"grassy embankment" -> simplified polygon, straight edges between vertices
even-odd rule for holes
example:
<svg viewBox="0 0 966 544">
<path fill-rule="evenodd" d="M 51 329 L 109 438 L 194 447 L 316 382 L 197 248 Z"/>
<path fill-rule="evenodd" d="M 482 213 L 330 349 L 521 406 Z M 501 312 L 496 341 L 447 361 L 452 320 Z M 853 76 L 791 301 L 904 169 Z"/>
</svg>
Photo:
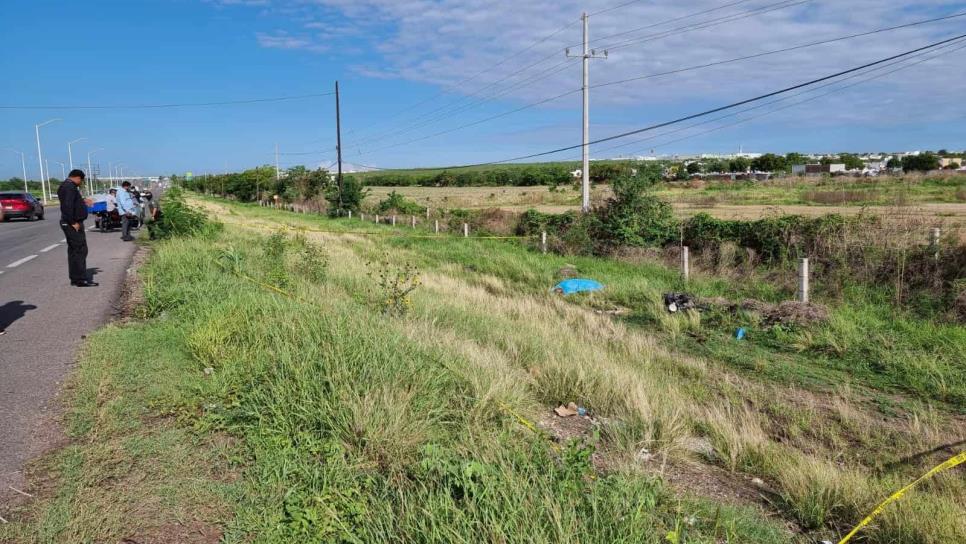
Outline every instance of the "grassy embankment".
<svg viewBox="0 0 966 544">
<path fill-rule="evenodd" d="M 949 452 L 906 458 L 965 437 L 962 414 L 966 407 L 966 329 L 895 313 L 875 292 L 854 288 L 825 324 L 796 328 L 761 328 L 747 315 L 668 315 L 658 302 L 661 292 L 681 287 L 675 273 L 657 265 L 546 256 L 511 243 L 456 238 L 414 239 L 305 232 L 302 240 L 267 237 L 282 225 L 389 233 L 390 228 L 298 216 L 253 207 L 208 203 L 228 225 L 218 236 L 163 242 L 145 270 L 144 321 L 104 330 L 93 337 L 75 382 L 70 420 L 74 444 L 48 462 L 56 469 L 50 496 L 35 505 L 27 522 L 0 527 L 0 535 L 17 542 L 109 541 L 188 526 L 198 534 L 222 528 L 227 542 L 353 541 L 680 542 L 782 542 L 841 534 L 884 497 Z M 864 535 L 872 542 L 951 542 L 966 539 L 966 481 L 955 471 L 939 477 L 889 510 Z M 384 315 L 386 294 L 369 274 L 398 271 L 403 262 L 417 267 L 421 281 L 404 316 Z M 546 292 L 567 262 L 609 286 L 605 294 L 566 300 Z M 702 295 L 777 301 L 785 294 L 773 288 L 699 277 L 690 288 Z M 562 432 L 566 422 L 549 415 L 549 408 L 567 400 L 588 407 L 601 425 Z M 225 266 L 282 286 L 299 297 L 293 301 L 225 272 Z M 513 414 L 547 423 L 549 431 L 533 434 Z M 749 327 L 748 341 L 732 340 L 736 325 Z M 150 355 L 128 363 L 121 354 L 136 349 Z M 619 306 L 630 312 L 619 317 L 606 312 Z M 552 442 L 561 433 L 579 438 Z"/>
</svg>

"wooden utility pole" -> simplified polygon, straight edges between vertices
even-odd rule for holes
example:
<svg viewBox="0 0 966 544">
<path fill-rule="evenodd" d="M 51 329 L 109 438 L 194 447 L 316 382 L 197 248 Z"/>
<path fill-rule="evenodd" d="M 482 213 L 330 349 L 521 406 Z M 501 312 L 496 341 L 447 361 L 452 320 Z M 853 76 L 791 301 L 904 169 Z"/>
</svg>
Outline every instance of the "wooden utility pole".
<svg viewBox="0 0 966 544">
<path fill-rule="evenodd" d="M 337 135 L 337 160 L 338 166 L 337 175 L 337 179 L 339 194 L 339 204 L 341 210 L 343 206 L 343 188 L 344 190 L 342 171 L 341 138 L 340 100 L 338 80 L 335 84 L 336 115 Z"/>
</svg>

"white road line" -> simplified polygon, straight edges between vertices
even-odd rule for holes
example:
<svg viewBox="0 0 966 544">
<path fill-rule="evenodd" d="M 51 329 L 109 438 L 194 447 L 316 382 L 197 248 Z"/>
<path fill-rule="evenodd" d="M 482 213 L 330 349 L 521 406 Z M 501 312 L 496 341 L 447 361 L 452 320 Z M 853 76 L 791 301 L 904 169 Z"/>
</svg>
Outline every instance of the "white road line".
<svg viewBox="0 0 966 544">
<path fill-rule="evenodd" d="M 39 256 L 35 254 L 24 258 L 7 265 L 7 268 L 14 268 L 19 266 Z"/>
<path fill-rule="evenodd" d="M 41 252 L 41 253 L 50 251 L 58 247 L 59 246 L 59 242 L 58 244 L 53 244 L 39 251 Z"/>
</svg>

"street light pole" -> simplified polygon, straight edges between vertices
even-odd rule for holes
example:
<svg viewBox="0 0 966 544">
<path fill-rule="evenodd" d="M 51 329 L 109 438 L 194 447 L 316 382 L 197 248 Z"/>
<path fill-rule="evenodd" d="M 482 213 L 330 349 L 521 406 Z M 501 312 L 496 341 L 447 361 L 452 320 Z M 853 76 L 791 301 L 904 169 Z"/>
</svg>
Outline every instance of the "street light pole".
<svg viewBox="0 0 966 544">
<path fill-rule="evenodd" d="M 65 181 L 66 179 L 66 174 L 65 163 L 59 161 L 55 161 L 55 163 L 57 163 L 61 165 L 62 169 L 62 176 Z"/>
<path fill-rule="evenodd" d="M 72 144 L 82 141 L 86 140 L 86 138 L 80 138 L 75 140 L 68 142 L 67 146 L 68 146 L 69 159 L 70 169 L 73 170 L 74 166 L 72 159 L 72 152 L 71 148 Z"/>
<path fill-rule="evenodd" d="M 35 130 L 38 153 L 38 161 L 41 175 L 42 191 L 44 194 L 44 199 L 45 201 L 49 200 L 49 191 L 47 185 L 47 176 L 45 175 L 44 162 L 42 156 L 42 150 L 39 129 L 45 125 L 62 120 L 58 118 L 54 118 L 39 124 L 35 124 Z"/>
<path fill-rule="evenodd" d="M 10 149 L 10 151 L 19 154 L 21 158 L 22 167 L 24 184 L 24 188 L 25 194 L 29 192 L 27 180 L 26 168 L 25 163 L 25 153 L 17 150 Z"/>
</svg>

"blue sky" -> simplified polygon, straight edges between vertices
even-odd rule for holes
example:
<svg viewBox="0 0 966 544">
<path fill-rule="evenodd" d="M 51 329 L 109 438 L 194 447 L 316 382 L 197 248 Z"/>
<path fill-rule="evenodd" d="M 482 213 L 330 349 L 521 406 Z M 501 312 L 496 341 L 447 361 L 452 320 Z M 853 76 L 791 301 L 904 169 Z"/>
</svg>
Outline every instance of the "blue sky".
<svg viewBox="0 0 966 544">
<path fill-rule="evenodd" d="M 42 0 L 5 0 L 0 41 L 0 106 L 63 105 L 124 105 L 226 101 L 326 93 L 337 78 L 342 88 L 344 153 L 346 162 L 391 167 L 454 164 L 498 160 L 580 142 L 579 93 L 464 129 L 459 127 L 579 88 L 579 63 L 565 63 L 563 48 L 580 43 L 579 13 L 611 9 L 625 1 L 508 0 L 203 0 L 54 2 Z M 272 162 L 276 142 L 284 153 L 313 153 L 282 156 L 282 164 L 328 165 L 334 158 L 334 97 L 328 96 L 282 102 L 164 109 L 0 109 L 0 179 L 20 174 L 20 159 L 6 148 L 28 152 L 28 177 L 38 178 L 33 125 L 56 116 L 64 120 L 41 129 L 51 173 L 59 176 L 68 139 L 88 138 L 75 146 L 74 163 L 84 163 L 91 148 L 105 148 L 94 156 L 104 172 L 108 162 L 123 162 L 126 171 L 147 174 L 235 170 Z M 616 149 L 601 144 L 594 156 L 660 153 L 732 152 L 741 144 L 746 151 L 867 151 L 966 147 L 966 50 L 947 49 L 943 55 L 826 96 L 728 128 L 739 116 Z M 777 0 L 750 0 L 713 12 L 595 42 L 595 46 L 615 46 L 607 60 L 593 60 L 591 83 L 601 83 L 782 48 L 966 10 L 965 1 L 811 0 L 745 16 L 748 11 L 775 4 Z M 966 32 L 964 18 L 675 75 L 595 89 L 592 96 L 592 133 L 596 137 L 617 133 L 776 89 Z M 591 35 L 604 37 L 733 3 L 722 0 L 652 0 L 632 3 L 591 17 Z M 680 27 L 728 16 L 736 19 L 685 33 Z M 574 159 L 573 151 L 548 158 Z"/>
</svg>

